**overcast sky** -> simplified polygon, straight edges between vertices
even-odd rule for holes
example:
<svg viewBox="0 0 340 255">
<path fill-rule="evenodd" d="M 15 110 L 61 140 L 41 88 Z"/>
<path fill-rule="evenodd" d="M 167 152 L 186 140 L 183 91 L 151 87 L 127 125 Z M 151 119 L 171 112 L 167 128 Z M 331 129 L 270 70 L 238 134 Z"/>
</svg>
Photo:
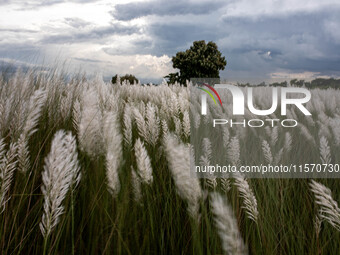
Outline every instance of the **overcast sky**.
<svg viewBox="0 0 340 255">
<path fill-rule="evenodd" d="M 228 63 L 226 69 L 221 72 L 221 77 L 231 80 L 268 80 L 272 78 L 302 78 L 309 79 L 319 76 L 340 77 L 340 0 L 283 0 L 212 0 L 182 1 L 161 0 L 157 1 L 81 0 L 66 1 L 62 0 L 0 0 L 0 61 L 21 64 L 40 64 L 49 65 L 67 60 L 69 70 L 83 70 L 89 73 L 100 73 L 107 77 L 116 74 L 132 73 L 144 82 L 153 81 L 161 81 L 163 76 L 173 71 L 171 59 L 178 51 L 186 50 L 196 40 L 215 41 Z"/>
</svg>

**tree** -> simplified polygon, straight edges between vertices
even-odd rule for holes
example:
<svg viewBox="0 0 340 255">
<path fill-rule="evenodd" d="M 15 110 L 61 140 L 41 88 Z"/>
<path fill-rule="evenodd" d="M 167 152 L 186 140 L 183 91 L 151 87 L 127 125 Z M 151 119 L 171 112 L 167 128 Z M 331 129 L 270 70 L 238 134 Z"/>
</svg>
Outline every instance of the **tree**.
<svg viewBox="0 0 340 255">
<path fill-rule="evenodd" d="M 276 82 L 269 84 L 269 86 L 274 87 L 287 87 L 288 84 L 287 81 L 282 81 L 284 82 Z"/>
<path fill-rule="evenodd" d="M 168 78 L 170 83 L 174 83 L 176 81 L 184 85 L 186 80 L 190 80 L 190 78 L 219 78 L 219 71 L 224 69 L 227 63 L 225 57 L 223 57 L 216 44 L 211 41 L 206 44 L 204 40 L 199 41 L 195 41 L 191 47 L 184 52 L 178 52 L 176 56 L 172 57 L 173 67 L 178 69 L 181 71 L 178 73 L 171 73 L 163 78 Z"/>
<path fill-rule="evenodd" d="M 138 83 L 138 79 L 133 75 L 131 74 L 127 74 L 125 75 L 121 77 L 120 76 L 120 81 L 122 82 L 126 80 L 129 81 L 130 84 L 134 84 L 135 82 Z M 111 78 L 113 79 L 111 80 L 112 84 L 116 84 L 117 82 L 117 74 Z"/>
<path fill-rule="evenodd" d="M 304 84 L 304 80 L 300 80 L 294 79 L 290 81 L 291 86 L 302 87 Z"/>
<path fill-rule="evenodd" d="M 298 80 L 296 79 L 292 79 L 290 82 L 291 87 L 292 86 L 296 86 Z"/>
</svg>

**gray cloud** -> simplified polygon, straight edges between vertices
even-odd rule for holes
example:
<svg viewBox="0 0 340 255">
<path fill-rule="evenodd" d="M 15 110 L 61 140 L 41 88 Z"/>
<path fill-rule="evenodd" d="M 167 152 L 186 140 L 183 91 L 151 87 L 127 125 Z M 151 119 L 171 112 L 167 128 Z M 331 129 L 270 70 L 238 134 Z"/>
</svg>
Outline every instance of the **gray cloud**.
<svg viewBox="0 0 340 255">
<path fill-rule="evenodd" d="M 78 18 L 65 18 L 64 21 L 67 25 L 71 26 L 71 27 L 79 29 L 79 28 L 83 28 L 92 24 L 91 22 L 88 22 L 82 19 Z"/>
<path fill-rule="evenodd" d="M 24 72 L 26 72 L 33 69 L 37 71 L 46 71 L 50 70 L 50 68 L 43 66 L 35 64 L 18 61 L 12 59 L 8 59 L 0 58 L 0 73 L 3 72 L 7 75 L 12 74 L 19 70 L 19 69 Z"/>
<path fill-rule="evenodd" d="M 145 54 L 149 54 L 158 55 L 156 54 L 155 53 L 155 49 L 154 40 L 148 39 L 135 39 L 137 40 L 132 40 L 128 45 L 127 43 L 123 49 L 122 46 L 119 46 L 111 45 L 102 49 L 106 54 L 111 55 L 128 55 Z"/>
<path fill-rule="evenodd" d="M 40 31 L 36 30 L 25 29 L 13 28 L 14 29 L 7 28 L 0 28 L 0 32 L 6 32 L 21 33 L 37 33 Z"/>
<path fill-rule="evenodd" d="M 163 53 L 175 55 L 177 51 L 182 51 L 188 48 L 196 40 L 215 41 L 228 62 L 227 69 L 220 74 L 227 77 L 232 72 L 246 72 L 248 76 L 266 76 L 278 69 L 290 70 L 294 72 L 305 71 L 318 72 L 322 74 L 339 73 L 340 69 L 340 44 L 338 39 L 340 34 L 333 27 L 340 23 L 336 9 L 316 12 L 295 12 L 290 15 L 273 16 L 269 15 L 256 19 L 251 19 L 236 17 L 226 17 L 222 19 L 211 19 L 210 23 L 198 19 L 183 23 L 174 21 L 165 23 L 158 22 L 149 25 L 147 30 L 151 37 L 155 38 L 153 50 L 153 54 L 159 55 Z"/>
<path fill-rule="evenodd" d="M 11 1 L 7 0 L 0 0 L 0 5 L 5 5 L 9 3 Z"/>
<path fill-rule="evenodd" d="M 278 70 L 285 70 L 291 72 L 318 72 L 322 75 L 340 73 L 340 19 L 338 6 L 330 4 L 333 0 L 326 0 L 319 4 L 315 1 L 301 0 L 297 5 L 291 6 L 285 1 L 269 4 L 268 8 L 259 0 L 247 4 L 243 1 L 228 0 L 223 2 L 218 0 L 211 2 L 203 0 L 189 2 L 182 0 L 175 2 L 162 0 L 160 1 L 136 2 L 115 5 L 111 15 L 116 19 L 114 24 L 107 26 L 97 26 L 84 18 L 66 17 L 61 21 L 65 24 L 60 25 L 60 18 L 55 25 L 52 20 L 46 25 L 40 24 L 42 28 L 36 30 L 22 29 L 20 27 L 0 28 L 1 37 L 0 42 L 0 57 L 29 61 L 29 56 L 35 56 L 41 54 L 42 50 L 56 49 L 62 44 L 68 44 L 71 57 L 76 57 L 77 64 L 93 66 L 100 66 L 101 57 L 109 53 L 114 61 L 119 61 L 119 68 L 129 70 L 131 63 L 124 62 L 125 56 L 130 55 L 173 56 L 179 51 L 183 51 L 189 48 L 195 40 L 215 41 L 228 62 L 227 69 L 221 72 L 221 77 L 230 77 L 234 75 L 241 77 L 267 77 Z M 89 53 L 88 58 L 77 55 L 72 55 L 72 50 L 83 47 L 84 41 L 88 45 L 99 45 L 102 51 L 97 55 L 89 49 L 81 49 Z M 64 0 L 40 1 L 32 0 L 26 4 L 46 6 L 64 2 Z M 131 25 L 130 20 L 151 15 L 140 25 Z M 87 3 L 92 1 L 72 0 L 72 2 Z M 0 5 L 11 1 L 0 0 Z M 23 11 L 26 6 L 21 4 Z M 17 6 L 18 0 L 14 0 Z M 305 2 L 307 7 L 303 8 Z M 20 39 L 21 43 L 16 43 Z"/>
<path fill-rule="evenodd" d="M 39 57 L 41 53 L 41 49 L 38 46 L 24 42 L 22 43 L 1 43 L 0 46 L 0 54 L 1 58 L 5 58 L 10 59 L 24 61 L 29 62 L 33 62 Z"/>
<path fill-rule="evenodd" d="M 87 31 L 75 32 L 77 33 L 71 32 L 65 34 L 53 35 L 46 36 L 39 42 L 45 44 L 62 44 L 67 43 L 67 44 L 83 42 L 92 42 L 104 39 L 109 36 L 116 35 L 129 35 L 136 34 L 140 33 L 140 28 L 133 26 L 124 25 L 118 23 L 105 27 L 101 27 L 95 28 Z"/>
<path fill-rule="evenodd" d="M 176 1 L 161 0 L 161 1 L 135 2 L 130 3 L 126 4 L 119 4 L 115 5 L 114 9 L 111 13 L 113 17 L 119 20 L 131 20 L 133 19 L 151 15 L 163 16 L 170 15 L 180 15 L 193 14 L 197 15 L 202 14 L 207 14 L 217 10 L 222 7 L 225 3 L 225 1 L 216 1 L 197 2 L 180 0 Z"/>
<path fill-rule="evenodd" d="M 313 71 L 321 71 L 340 70 L 339 59 L 340 61 L 339 46 L 329 36 L 323 29 L 323 22 L 328 19 L 330 15 L 336 15 L 336 13 L 326 12 L 320 13 L 294 15 L 287 17 L 274 18 L 274 17 L 265 18 L 257 21 L 233 20 L 227 21 L 225 25 L 233 24 L 233 29 L 231 38 L 227 45 L 222 45 L 222 49 L 232 55 L 237 54 L 241 54 L 246 55 L 252 52 L 271 52 L 271 58 L 267 58 L 268 65 L 278 68 L 283 68 Z M 242 62 L 235 68 L 242 69 L 246 63 Z M 247 31 L 240 37 L 234 36 L 241 31 Z M 263 55 L 259 54 L 259 59 Z M 268 66 L 264 65 L 265 69 Z"/>
<path fill-rule="evenodd" d="M 101 0 L 33 0 L 27 1 L 23 3 L 19 0 L 0 0 L 4 2 L 4 4 L 19 3 L 21 3 L 22 7 L 18 9 L 23 11 L 27 9 L 34 9 L 42 7 L 51 6 L 58 4 L 67 3 L 67 2 L 80 3 L 88 3 L 100 1 Z M 0 4 L 1 6 L 1 1 Z"/>
<path fill-rule="evenodd" d="M 214 41 L 223 36 L 218 33 L 218 25 L 212 26 L 211 24 L 207 24 L 200 22 L 195 24 L 195 23 L 174 22 L 168 23 L 161 23 L 157 22 L 157 23 L 152 24 L 146 29 L 149 34 L 154 40 L 153 54 L 160 55 L 166 54 L 169 55 L 175 55 L 177 51 L 181 51 L 186 49 L 191 45 L 193 41 L 199 40 Z"/>
<path fill-rule="evenodd" d="M 108 63 L 110 62 L 98 60 L 94 59 L 84 58 L 81 58 L 76 57 L 72 59 L 83 62 L 99 63 Z"/>
<path fill-rule="evenodd" d="M 319 72 L 323 75 L 340 71 L 340 48 L 339 43 L 336 30 L 332 29 L 336 24 L 340 24 L 340 20 L 337 15 L 337 10 L 324 10 L 317 12 L 294 12 L 288 15 L 273 16 L 269 15 L 256 19 L 250 19 L 239 17 L 230 17 L 226 16 L 222 19 L 216 18 L 215 13 L 211 13 L 211 19 L 201 20 L 199 16 L 191 16 L 187 22 L 166 18 L 166 20 L 160 18 L 153 21 L 145 28 L 147 35 L 152 38 L 152 43 L 147 47 L 133 43 L 132 47 L 122 50 L 110 48 L 103 49 L 106 53 L 114 55 L 124 52 L 124 54 L 140 52 L 160 56 L 164 54 L 174 56 L 176 52 L 188 49 L 194 40 L 215 41 L 228 62 L 227 69 L 220 74 L 226 76 L 233 72 L 247 72 L 247 76 L 266 76 L 278 69 L 290 70 L 296 72 L 302 71 Z M 328 20 L 331 20 L 330 26 Z"/>
</svg>

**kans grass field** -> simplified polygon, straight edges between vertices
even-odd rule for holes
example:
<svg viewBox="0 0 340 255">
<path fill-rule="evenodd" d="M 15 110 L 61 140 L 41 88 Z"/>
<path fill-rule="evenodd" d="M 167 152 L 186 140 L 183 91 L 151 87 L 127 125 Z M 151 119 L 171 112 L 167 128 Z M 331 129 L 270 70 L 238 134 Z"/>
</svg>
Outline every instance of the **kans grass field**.
<svg viewBox="0 0 340 255">
<path fill-rule="evenodd" d="M 60 72 L 45 74 L 36 71 L 18 72 L 11 76 L 2 72 L 0 79 L 0 254 L 340 254 L 340 210 L 337 204 L 340 199 L 340 188 L 338 179 L 248 179 L 242 176 L 228 179 L 197 179 L 190 172 L 190 156 L 201 157 L 190 153 L 190 117 L 189 87 L 173 85 L 148 86 L 106 83 L 100 78 L 88 79 L 81 75 L 66 79 Z M 306 106 L 312 113 L 312 118 L 301 121 L 298 128 L 286 129 L 282 127 L 268 128 L 260 134 L 249 128 L 230 130 L 224 137 L 224 145 L 227 152 L 226 158 L 232 162 L 247 162 L 248 148 L 257 148 L 254 153 L 259 162 L 289 163 L 291 158 L 297 158 L 306 163 L 338 163 L 340 159 L 340 91 L 332 89 L 312 89 L 313 101 Z M 197 118 L 195 128 L 199 127 L 201 119 Z M 289 114 L 293 116 L 300 114 L 292 110 Z"/>
</svg>

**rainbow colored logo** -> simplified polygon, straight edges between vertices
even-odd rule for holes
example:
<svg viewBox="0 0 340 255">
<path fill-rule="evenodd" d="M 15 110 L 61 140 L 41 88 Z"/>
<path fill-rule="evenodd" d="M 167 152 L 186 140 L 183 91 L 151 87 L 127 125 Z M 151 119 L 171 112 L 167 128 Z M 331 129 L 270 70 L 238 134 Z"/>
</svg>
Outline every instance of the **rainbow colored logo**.
<svg viewBox="0 0 340 255">
<path fill-rule="evenodd" d="M 206 83 L 203 83 L 203 85 L 210 89 L 217 97 L 222 107 L 222 102 L 219 95 L 215 89 L 213 87 Z M 213 100 L 216 105 L 217 103 L 214 97 L 210 91 L 206 89 L 199 87 L 196 88 L 200 89 L 209 94 L 209 95 Z"/>
</svg>

